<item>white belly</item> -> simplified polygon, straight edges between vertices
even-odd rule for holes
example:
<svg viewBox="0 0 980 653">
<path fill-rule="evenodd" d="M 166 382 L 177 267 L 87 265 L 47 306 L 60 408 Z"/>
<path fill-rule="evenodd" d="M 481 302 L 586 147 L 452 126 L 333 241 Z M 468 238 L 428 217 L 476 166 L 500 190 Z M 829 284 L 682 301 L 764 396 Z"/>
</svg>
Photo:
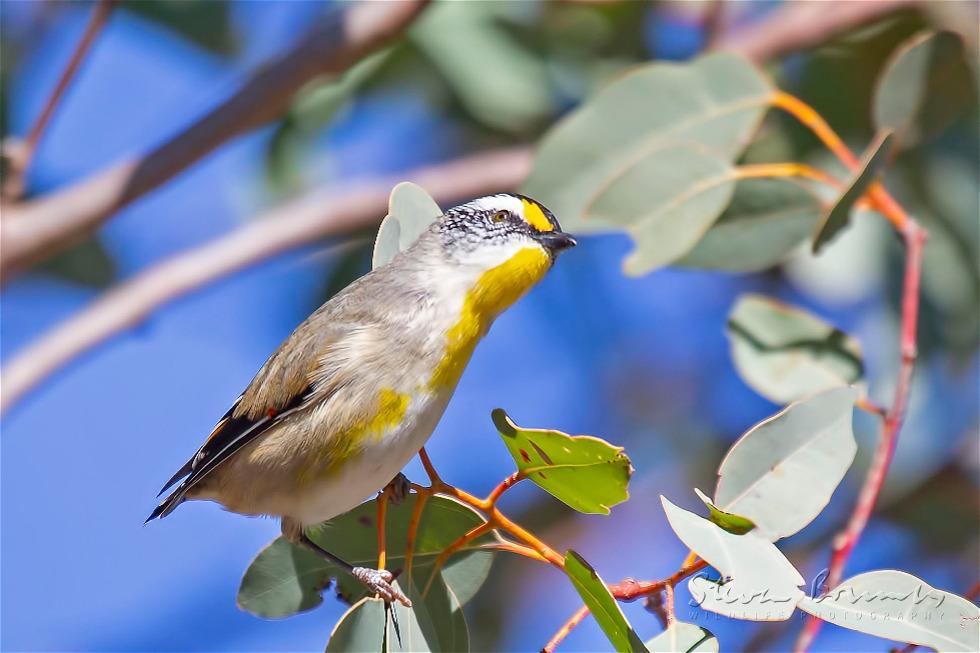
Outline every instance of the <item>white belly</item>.
<svg viewBox="0 0 980 653">
<path fill-rule="evenodd" d="M 399 473 L 426 442 L 443 414 L 449 398 L 425 395 L 412 400 L 401 423 L 385 435 L 370 442 L 360 454 L 345 461 L 337 471 L 328 478 L 316 482 L 290 506 L 289 516 L 301 522 L 305 526 L 316 524 L 349 511 L 382 489 Z"/>
</svg>

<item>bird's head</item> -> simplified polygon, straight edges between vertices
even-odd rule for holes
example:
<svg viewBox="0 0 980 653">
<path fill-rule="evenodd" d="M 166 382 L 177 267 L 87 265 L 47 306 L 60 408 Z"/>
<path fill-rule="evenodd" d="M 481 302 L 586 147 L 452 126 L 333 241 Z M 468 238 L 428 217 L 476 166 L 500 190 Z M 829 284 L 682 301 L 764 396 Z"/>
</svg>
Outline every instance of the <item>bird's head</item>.
<svg viewBox="0 0 980 653">
<path fill-rule="evenodd" d="M 480 198 L 448 210 L 437 224 L 444 250 L 453 260 L 464 265 L 491 269 L 510 262 L 518 254 L 529 263 L 546 261 L 549 268 L 558 253 L 577 244 L 575 239 L 563 231 L 552 212 L 533 199 L 517 194 L 504 193 Z"/>
</svg>

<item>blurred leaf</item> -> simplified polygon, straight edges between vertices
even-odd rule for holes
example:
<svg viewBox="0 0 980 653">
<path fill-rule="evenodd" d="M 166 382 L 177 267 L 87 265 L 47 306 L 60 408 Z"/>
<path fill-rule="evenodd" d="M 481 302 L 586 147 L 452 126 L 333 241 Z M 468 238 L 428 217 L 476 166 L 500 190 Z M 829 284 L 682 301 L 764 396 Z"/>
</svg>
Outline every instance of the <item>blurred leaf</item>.
<svg viewBox="0 0 980 653">
<path fill-rule="evenodd" d="M 706 151 L 683 145 L 658 147 L 607 180 L 597 191 L 597 195 L 586 207 L 586 224 L 596 220 L 605 225 L 618 225 L 626 228 L 636 243 L 636 248 L 624 261 L 624 270 L 630 275 L 640 275 L 672 262 L 689 251 L 728 205 L 735 187 L 734 170 L 727 161 Z"/>
<path fill-rule="evenodd" d="M 980 641 L 980 610 L 969 601 L 956 595 L 935 589 L 915 576 L 897 570 L 883 570 L 863 573 L 844 581 L 828 593 L 815 599 L 805 598 L 799 604 L 800 609 L 836 625 L 887 639 L 930 647 L 939 651 L 974 651 Z"/>
<path fill-rule="evenodd" d="M 623 652 L 642 652 L 647 650 L 631 626 L 603 580 L 599 576 L 593 567 L 574 551 L 568 550 L 565 556 L 564 569 L 578 592 L 616 651 Z"/>
<path fill-rule="evenodd" d="M 594 514 L 609 514 L 610 507 L 628 499 L 628 485 L 633 469 L 629 459 L 621 447 L 615 447 L 603 440 L 592 436 L 570 436 L 559 431 L 539 429 L 526 429 L 516 426 L 503 410 L 498 408 L 492 412 L 492 419 L 510 453 L 523 474 L 553 496 L 579 512 Z"/>
<path fill-rule="evenodd" d="M 743 535 L 753 530 L 756 526 L 753 521 L 745 517 L 731 513 L 723 511 L 717 508 L 710 498 L 697 488 L 693 490 L 709 510 L 709 520 L 728 532 L 737 535 Z"/>
<path fill-rule="evenodd" d="M 122 9 L 138 14 L 175 32 L 200 46 L 221 54 L 232 54 L 237 48 L 238 44 L 231 20 L 230 3 L 204 0 L 141 0 L 137 2 L 120 3 Z"/>
<path fill-rule="evenodd" d="M 976 90 L 973 76 L 966 61 L 962 39 L 952 31 L 920 33 L 899 47 L 893 54 L 880 79 L 874 98 L 874 119 L 878 129 L 894 130 L 902 147 L 912 146 L 931 138 L 945 129 L 971 105 L 976 103 Z"/>
<path fill-rule="evenodd" d="M 813 231 L 823 209 L 820 199 L 803 184 L 788 179 L 745 179 L 737 182 L 731 202 L 719 218 L 690 251 L 674 264 L 686 267 L 735 271 L 757 271 L 766 269 L 779 263 Z"/>
<path fill-rule="evenodd" d="M 421 234 L 437 219 L 443 214 L 442 210 L 425 190 L 410 182 L 401 182 L 393 188 L 389 198 L 389 208 L 388 213 L 381 223 L 376 238 L 372 260 L 372 267 L 377 268 L 389 262 L 398 252 L 410 247 Z"/>
<path fill-rule="evenodd" d="M 45 260 L 33 269 L 36 272 L 49 274 L 78 283 L 99 288 L 108 286 L 116 277 L 116 270 L 114 262 L 97 238 L 90 238 Z"/>
<path fill-rule="evenodd" d="M 569 231 L 588 226 L 584 218 L 587 205 L 599 189 L 632 163 L 667 144 L 690 143 L 700 144 L 727 161 L 734 160 L 744 147 L 763 115 L 772 93 L 770 82 L 754 66 L 738 56 L 718 53 L 706 56 L 685 64 L 655 63 L 642 66 L 612 82 L 547 133 L 542 140 L 530 175 L 524 186 L 525 192 L 551 208 Z"/>
<path fill-rule="evenodd" d="M 475 119 L 492 128 L 510 132 L 526 131 L 551 113 L 553 103 L 543 62 L 505 31 L 501 21 L 510 11 L 520 10 L 519 3 L 473 2 L 441 2 L 430 8 L 410 30 L 410 36 L 417 46 L 426 53 L 432 65 L 440 71 L 467 110 Z"/>
<path fill-rule="evenodd" d="M 326 649 L 327 653 L 357 653 L 369 651 L 385 651 L 386 647 L 388 621 L 384 601 L 376 598 L 365 597 L 352 606 L 341 616 L 330 635 Z"/>
<path fill-rule="evenodd" d="M 335 256 L 335 261 L 328 272 L 318 304 L 324 303 L 370 270 L 373 246 L 372 235 L 368 229 L 351 235 L 338 249 Z"/>
<path fill-rule="evenodd" d="M 741 296 L 729 316 L 727 332 L 736 369 L 748 385 L 771 401 L 784 404 L 830 388 L 858 383 L 864 375 L 860 347 L 854 339 L 806 312 L 759 295 L 747 294 Z"/>
<path fill-rule="evenodd" d="M 893 132 L 887 131 L 878 134 L 863 156 L 859 168 L 850 181 L 846 189 L 824 216 L 814 232 L 812 251 L 815 255 L 848 225 L 852 208 L 865 192 L 877 179 L 887 160 L 893 138 Z"/>
<path fill-rule="evenodd" d="M 852 430 L 853 407 L 858 392 L 847 386 L 826 391 L 807 400 L 792 404 L 776 415 L 754 426 L 733 445 L 719 467 L 715 502 L 720 509 L 742 515 L 756 525 L 760 534 L 773 541 L 796 533 L 809 523 L 822 511 L 853 461 L 857 449 Z"/>
<path fill-rule="evenodd" d="M 424 596 L 410 580 L 394 582 L 413 603 L 409 609 L 394 601 L 389 608 L 395 613 L 386 612 L 383 600 L 366 597 L 344 614 L 332 632 L 326 648 L 327 653 L 346 651 L 352 653 L 371 651 L 416 653 L 421 652 L 456 652 L 469 650 L 469 635 L 464 615 L 457 600 L 441 581 L 435 581 Z"/>
<path fill-rule="evenodd" d="M 661 495 L 661 500 L 670 526 L 685 545 L 723 574 L 726 579 L 723 594 L 715 590 L 718 586 L 699 574 L 688 583 L 692 593 L 702 608 L 734 618 L 763 621 L 785 620 L 791 616 L 797 602 L 805 595 L 798 587 L 805 583 L 801 575 L 774 545 L 755 531 L 742 535 L 729 533 L 713 523 L 678 507 Z"/>
<path fill-rule="evenodd" d="M 655 637 L 647 641 L 645 646 L 652 653 L 717 653 L 720 649 L 718 641 L 709 631 L 693 624 L 676 621 Z"/>
<path fill-rule="evenodd" d="M 238 604 L 244 610 L 263 617 L 281 617 L 312 609 L 322 602 L 321 592 L 329 585 L 332 578 L 337 580 L 339 594 L 351 603 L 365 595 L 364 587 L 344 571 L 308 550 L 297 547 L 280 536 L 259 553 L 244 575 L 238 595 Z M 428 581 L 436 557 L 458 537 L 484 521 L 480 515 L 457 501 L 443 497 L 435 497 L 427 501 L 418 530 L 413 568 L 405 572 L 405 582 L 410 576 L 420 582 Z M 372 500 L 339 517 L 307 530 L 308 535 L 319 544 L 355 566 L 373 567 L 377 564 L 376 505 Z M 479 544 L 493 540 L 489 535 L 476 541 L 450 559 L 442 571 L 442 576 L 461 604 L 467 603 L 488 575 L 492 557 L 492 552 L 479 549 Z M 417 496 L 412 495 L 399 505 L 390 505 L 386 519 L 388 569 L 395 570 L 404 564 L 410 518 Z"/>
</svg>

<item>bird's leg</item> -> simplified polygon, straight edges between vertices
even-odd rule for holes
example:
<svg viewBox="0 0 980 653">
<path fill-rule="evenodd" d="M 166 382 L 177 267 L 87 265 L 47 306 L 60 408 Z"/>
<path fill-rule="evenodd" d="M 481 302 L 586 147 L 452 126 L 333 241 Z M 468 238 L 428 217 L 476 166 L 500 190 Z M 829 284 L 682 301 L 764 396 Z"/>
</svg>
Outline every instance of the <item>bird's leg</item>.
<svg viewBox="0 0 980 653">
<path fill-rule="evenodd" d="M 307 536 L 301 525 L 296 522 L 283 518 L 282 523 L 282 531 L 284 536 L 293 543 L 306 548 L 345 570 L 363 584 L 372 594 L 376 594 L 387 602 L 397 601 L 407 607 L 411 607 L 412 603 L 404 594 L 392 585 L 395 576 L 387 570 L 354 566 L 323 548 Z"/>
<path fill-rule="evenodd" d="M 399 472 L 387 485 L 381 492 L 386 494 L 390 502 L 395 505 L 400 505 L 410 493 L 411 484 L 409 480 L 403 473 Z"/>
</svg>

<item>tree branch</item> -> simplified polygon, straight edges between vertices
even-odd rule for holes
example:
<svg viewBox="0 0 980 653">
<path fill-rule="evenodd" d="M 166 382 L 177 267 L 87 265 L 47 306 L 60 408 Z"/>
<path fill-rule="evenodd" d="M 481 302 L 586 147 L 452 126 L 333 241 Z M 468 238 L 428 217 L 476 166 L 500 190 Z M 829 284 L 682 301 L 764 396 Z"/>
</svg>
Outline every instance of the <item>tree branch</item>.
<svg viewBox="0 0 980 653">
<path fill-rule="evenodd" d="M 39 199 L 7 207 L 0 228 L 1 251 L 0 272 L 5 278 L 82 240 L 117 210 L 149 192 L 181 172 L 224 143 L 271 120 L 285 111 L 295 93 L 309 81 L 321 75 L 341 73 L 368 54 L 387 45 L 407 28 L 427 4 L 427 0 L 400 0 L 387 2 L 364 2 L 353 6 L 339 17 L 318 25 L 285 56 L 258 72 L 235 94 L 178 134 L 147 154 L 100 172 L 78 183 Z"/>
<path fill-rule="evenodd" d="M 39 142 L 64 93 L 75 75 L 96 37 L 104 26 L 117 0 L 98 0 L 83 34 L 52 92 L 29 131 L 23 144 L 12 139 L 4 143 L 3 157 L 7 159 L 8 170 L 0 191 L 0 196 L 6 201 L 16 201 L 24 192 L 24 177 L 30 165 Z"/>
<path fill-rule="evenodd" d="M 378 223 L 385 213 L 391 187 L 403 179 L 408 179 L 426 188 L 437 201 L 448 202 L 517 187 L 530 170 L 531 154 L 527 148 L 516 148 L 475 155 L 422 169 L 406 175 L 361 184 L 340 194 L 329 190 L 316 192 L 272 211 L 227 235 L 194 249 L 174 256 L 115 286 L 71 318 L 63 322 L 20 352 L 3 369 L 0 411 L 5 411 L 50 374 L 106 339 L 138 324 L 153 312 L 174 299 L 236 271 L 288 250 L 323 238 L 349 233 Z"/>
</svg>

